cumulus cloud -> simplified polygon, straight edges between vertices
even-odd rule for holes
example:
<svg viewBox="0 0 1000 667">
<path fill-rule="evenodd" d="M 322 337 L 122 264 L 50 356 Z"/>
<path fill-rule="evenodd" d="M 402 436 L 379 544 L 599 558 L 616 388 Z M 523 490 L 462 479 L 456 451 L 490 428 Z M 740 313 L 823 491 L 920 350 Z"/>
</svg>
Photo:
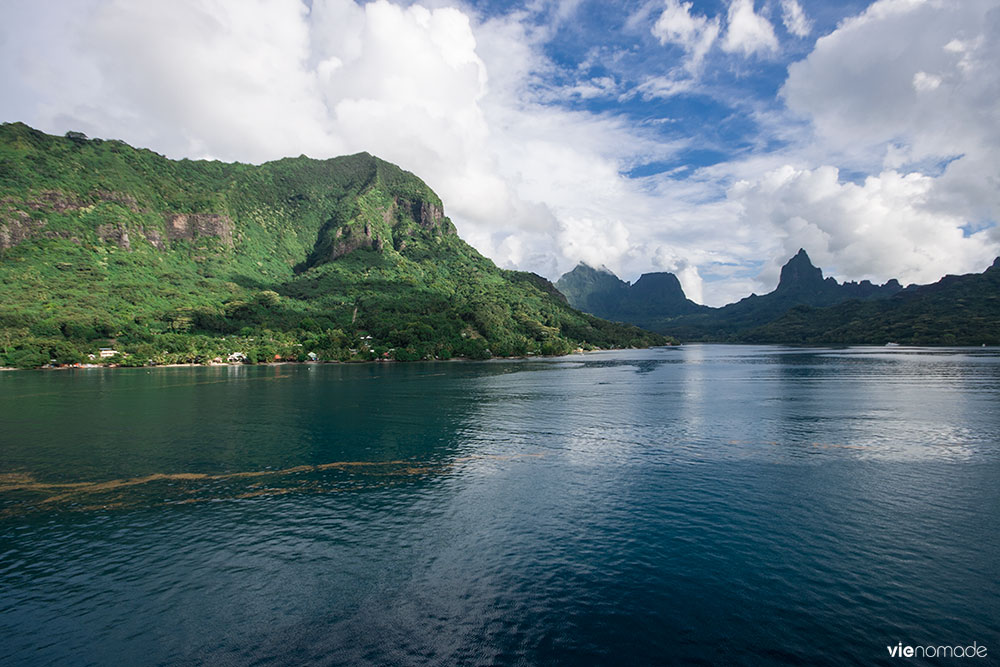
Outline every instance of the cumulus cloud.
<svg viewBox="0 0 1000 667">
<path fill-rule="evenodd" d="M 935 186 L 934 179 L 917 173 L 903 174 L 891 170 L 869 177 L 861 184 L 843 182 L 837 169 L 829 166 L 812 169 L 798 169 L 787 165 L 768 173 L 755 182 L 739 181 L 731 188 L 730 197 L 741 204 L 741 217 L 767 231 L 780 242 L 782 251 L 761 275 L 762 282 L 776 281 L 778 266 L 801 247 L 806 248 L 814 262 L 836 275 L 882 282 L 895 277 L 905 284 L 933 282 L 956 266 L 964 266 L 981 271 L 992 261 L 993 254 L 984 232 L 967 235 L 962 217 L 931 211 L 925 205 Z"/>
<path fill-rule="evenodd" d="M 778 45 L 772 25 L 767 19 L 755 12 L 753 0 L 732 0 L 728 9 L 724 39 L 719 39 L 723 21 L 720 16 L 710 17 L 692 12 L 693 3 L 676 0 L 664 0 L 665 5 L 650 31 L 662 46 L 675 45 L 683 49 L 685 55 L 680 65 L 667 74 L 645 77 L 635 91 L 646 99 L 666 99 L 697 90 L 706 58 L 717 43 L 723 51 L 747 57 L 763 51 L 777 51 Z M 795 30 L 808 30 L 808 24 L 796 0 L 783 0 L 794 4 L 787 7 Z"/>
<path fill-rule="evenodd" d="M 879 1 L 858 16 L 843 22 L 834 32 L 818 40 L 814 51 L 804 60 L 791 66 L 782 94 L 790 109 L 809 119 L 816 131 L 815 140 L 824 154 L 838 157 L 841 163 L 861 172 L 896 171 L 918 177 L 922 187 L 910 192 L 911 204 L 906 209 L 914 214 L 938 216 L 952 230 L 962 225 L 967 234 L 1000 221 L 1000 74 L 995 66 L 1000 60 L 1000 9 L 993 0 L 970 0 L 960 3 Z M 924 236 L 925 253 L 937 257 L 942 247 L 954 250 L 952 271 L 982 270 L 982 258 L 998 251 L 995 240 L 979 234 L 968 235 L 958 246 L 980 246 L 980 251 L 959 251 L 953 240 L 954 230 L 945 234 L 942 227 L 927 227 L 943 233 L 943 237 Z M 906 274 L 910 266 L 889 254 L 885 264 Z M 944 264 L 935 260 L 930 264 L 940 269 Z"/>
<path fill-rule="evenodd" d="M 697 303 L 704 303 L 704 282 L 696 265 L 692 264 L 689 257 L 685 255 L 679 255 L 674 249 L 664 246 L 659 246 L 653 253 L 653 264 L 658 270 L 672 273 L 676 275 L 686 296 Z"/>
<path fill-rule="evenodd" d="M 342 146 L 323 131 L 325 113 L 315 75 L 304 66 L 309 54 L 309 37 L 305 5 L 252 0 L 243 3 L 178 0 L 173 2 L 135 3 L 124 0 L 111 0 L 98 4 L 91 16 L 82 18 L 74 40 L 78 45 L 77 57 L 94 65 L 95 75 L 88 95 L 75 90 L 70 98 L 59 91 L 58 82 L 45 81 L 48 107 L 60 110 L 49 124 L 79 124 L 104 134 L 117 135 L 176 154 L 261 161 L 293 146 L 316 146 L 315 152 L 333 152 Z M 40 7 L 43 16 L 52 9 Z"/>
<path fill-rule="evenodd" d="M 902 142 L 910 148 L 913 159 L 962 153 L 985 137 L 995 142 L 998 127 L 995 115 L 998 79 L 995 70 L 1000 10 L 992 0 L 970 0 L 959 4 L 883 1 L 873 4 L 864 14 L 844 22 L 836 31 L 818 40 L 814 51 L 804 60 L 791 66 L 782 94 L 790 109 L 810 118 L 822 139 L 843 146 L 852 142 L 863 147 Z"/>
<path fill-rule="evenodd" d="M 778 50 L 778 42 L 772 25 L 766 18 L 754 11 L 754 0 L 732 0 L 728 8 L 726 33 L 721 44 L 723 50 L 727 52 L 739 52 L 745 55 Z"/>
</svg>

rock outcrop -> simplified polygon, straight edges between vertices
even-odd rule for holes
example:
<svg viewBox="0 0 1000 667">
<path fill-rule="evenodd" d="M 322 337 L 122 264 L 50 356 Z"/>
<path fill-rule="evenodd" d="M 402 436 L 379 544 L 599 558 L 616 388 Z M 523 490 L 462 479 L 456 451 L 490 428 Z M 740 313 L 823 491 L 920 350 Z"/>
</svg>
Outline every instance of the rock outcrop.
<svg viewBox="0 0 1000 667">
<path fill-rule="evenodd" d="M 99 239 L 104 242 L 110 242 L 127 251 L 132 251 L 128 230 L 123 225 L 119 224 L 115 225 L 111 224 L 102 224 L 97 227 L 96 232 Z"/>
<path fill-rule="evenodd" d="M 203 213 L 186 214 L 180 213 L 167 214 L 165 220 L 167 237 L 169 241 L 184 240 L 190 241 L 200 237 L 217 237 L 225 246 L 233 247 L 233 221 L 226 215 Z"/>
</svg>

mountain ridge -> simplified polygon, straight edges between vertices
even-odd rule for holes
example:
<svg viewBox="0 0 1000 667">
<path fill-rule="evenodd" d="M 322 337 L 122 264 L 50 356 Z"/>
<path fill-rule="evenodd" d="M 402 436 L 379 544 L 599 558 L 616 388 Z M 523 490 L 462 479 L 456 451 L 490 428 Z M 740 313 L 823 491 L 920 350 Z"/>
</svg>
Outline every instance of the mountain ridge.
<svg viewBox="0 0 1000 667">
<path fill-rule="evenodd" d="M 170 159 L 147 149 L 137 149 L 117 140 L 88 139 L 79 132 L 56 138 L 20 123 L 4 123 L 0 135 L 0 365 L 35 366 L 48 361 L 76 362 L 101 345 L 119 348 L 118 360 L 133 363 L 202 362 L 240 351 L 256 359 L 305 358 L 312 351 L 319 359 L 342 360 L 511 356 L 564 353 L 576 348 L 666 344 L 667 338 L 577 312 L 541 277 L 500 269 L 460 238 L 440 199 L 419 177 L 366 153 L 323 160 L 284 158 L 259 165 Z"/>
<path fill-rule="evenodd" d="M 947 276 L 932 285 L 902 287 L 895 278 L 877 286 L 869 281 L 839 283 L 832 277 L 823 277 L 822 269 L 815 267 L 804 248 L 800 250 L 782 266 L 778 285 L 773 291 L 763 295 L 754 294 L 722 307 L 689 312 L 666 308 L 631 314 L 613 302 L 605 306 L 610 316 L 626 314 L 622 321 L 642 324 L 646 328 L 687 340 L 783 343 L 863 343 L 910 342 L 922 344 L 1000 344 L 1000 336 L 991 333 L 987 323 L 992 322 L 1000 331 L 1000 309 L 995 281 L 999 259 L 984 273 L 959 277 Z M 932 295 L 957 289 L 961 286 L 961 298 L 955 296 L 956 302 L 970 307 L 966 314 Z M 667 291 L 674 303 L 679 284 L 674 276 Z M 588 305 L 586 293 L 573 294 L 576 302 Z M 627 290 L 621 290 L 617 296 L 627 299 Z M 970 285 L 977 285 L 982 293 L 978 295 Z M 928 328 L 929 321 L 934 323 L 934 330 Z"/>
<path fill-rule="evenodd" d="M 582 262 L 573 269 L 560 277 L 554 285 L 565 294 L 570 304 L 582 310 L 605 318 L 630 322 L 645 327 L 661 318 L 704 311 L 708 309 L 687 299 L 676 276 L 666 272 L 654 272 L 642 274 L 633 284 L 623 281 L 607 269 L 596 269 Z"/>
<path fill-rule="evenodd" d="M 761 343 L 820 344 L 866 344 L 883 345 L 887 343 L 910 345 L 1000 345 L 1000 256 L 984 272 L 959 275 L 946 275 L 933 284 L 909 286 L 882 300 L 850 300 L 823 309 L 798 305 L 773 321 L 745 332 L 740 336 L 744 342 Z"/>
</svg>

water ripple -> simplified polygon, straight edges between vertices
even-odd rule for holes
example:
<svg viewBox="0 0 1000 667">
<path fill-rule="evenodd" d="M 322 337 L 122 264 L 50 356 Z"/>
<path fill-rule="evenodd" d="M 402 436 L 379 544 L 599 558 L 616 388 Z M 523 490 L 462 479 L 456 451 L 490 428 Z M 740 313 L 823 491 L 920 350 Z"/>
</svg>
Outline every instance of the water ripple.
<svg viewBox="0 0 1000 667">
<path fill-rule="evenodd" d="M 995 352 L 694 346 L 684 349 L 601 353 L 568 359 L 508 362 L 255 369 L 231 377 L 210 369 L 168 369 L 162 374 L 2 374 L 0 489 L 0 660 L 6 664 L 697 664 L 890 664 L 885 645 L 973 642 L 999 650 L 1000 492 L 1000 360 Z"/>
</svg>

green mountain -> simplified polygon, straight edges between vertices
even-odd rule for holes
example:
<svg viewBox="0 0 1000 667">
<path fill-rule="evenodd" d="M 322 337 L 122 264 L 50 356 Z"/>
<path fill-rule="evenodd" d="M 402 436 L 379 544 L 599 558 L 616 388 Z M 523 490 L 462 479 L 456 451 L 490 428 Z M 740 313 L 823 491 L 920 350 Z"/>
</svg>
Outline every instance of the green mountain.
<svg viewBox="0 0 1000 667">
<path fill-rule="evenodd" d="M 708 308 L 687 302 L 675 277 L 663 273 L 673 280 L 660 278 L 648 287 L 643 299 L 634 295 L 647 276 L 630 286 L 606 270 L 599 272 L 583 265 L 559 279 L 557 287 L 567 287 L 570 303 L 594 313 L 632 323 L 685 340 L 797 344 L 870 344 L 961 345 L 1000 344 L 1000 260 L 982 274 L 946 277 L 934 285 L 902 287 L 895 279 L 879 286 L 868 281 L 839 283 L 814 266 L 805 251 L 801 250 L 782 267 L 779 284 L 773 292 L 763 295 L 753 295 L 721 308 Z"/>
<path fill-rule="evenodd" d="M 558 279 L 555 286 L 574 308 L 602 317 L 607 317 L 617 310 L 619 304 L 626 296 L 629 284 L 620 279 L 605 267 L 595 268 L 581 262 L 578 266 Z"/>
<path fill-rule="evenodd" d="M 737 302 L 691 315 L 675 317 L 650 323 L 650 328 L 657 331 L 669 331 L 688 340 L 719 340 L 742 341 L 745 332 L 778 319 L 792 308 L 803 306 L 821 308 L 852 300 L 879 300 L 887 298 L 902 290 L 901 285 L 894 279 L 880 286 L 867 281 L 839 283 L 832 277 L 823 278 L 822 270 L 813 265 L 805 250 L 801 250 L 782 267 L 778 285 L 774 291 L 763 295 L 753 294 Z"/>
<path fill-rule="evenodd" d="M 884 344 L 890 342 L 913 345 L 1000 345 L 1000 257 L 984 273 L 944 277 L 935 284 L 908 288 L 882 301 L 852 301 L 825 308 L 795 307 L 771 323 L 743 333 L 741 339 L 748 342 L 770 343 L 774 342 L 808 344 Z"/>
<path fill-rule="evenodd" d="M 666 272 L 644 273 L 633 285 L 623 281 L 606 268 L 595 269 L 581 262 L 576 268 L 560 277 L 554 286 L 562 292 L 573 307 L 606 319 L 628 322 L 647 328 L 657 325 L 661 320 L 670 319 L 679 315 L 703 312 L 711 309 L 686 299 L 677 276 Z"/>
<path fill-rule="evenodd" d="M 0 365 L 36 366 L 53 359 L 69 363 L 100 347 L 115 347 L 122 363 L 203 361 L 241 351 L 253 359 L 306 358 L 310 351 L 322 359 L 409 359 L 565 353 L 579 346 L 617 347 L 665 344 L 668 340 L 630 326 L 613 324 L 574 310 L 547 280 L 532 274 L 501 270 L 459 238 L 438 197 L 416 176 L 365 153 L 333 159 L 288 158 L 260 165 L 170 159 L 114 140 L 89 139 L 78 133 L 53 137 L 18 123 L 0 125 Z"/>
</svg>

